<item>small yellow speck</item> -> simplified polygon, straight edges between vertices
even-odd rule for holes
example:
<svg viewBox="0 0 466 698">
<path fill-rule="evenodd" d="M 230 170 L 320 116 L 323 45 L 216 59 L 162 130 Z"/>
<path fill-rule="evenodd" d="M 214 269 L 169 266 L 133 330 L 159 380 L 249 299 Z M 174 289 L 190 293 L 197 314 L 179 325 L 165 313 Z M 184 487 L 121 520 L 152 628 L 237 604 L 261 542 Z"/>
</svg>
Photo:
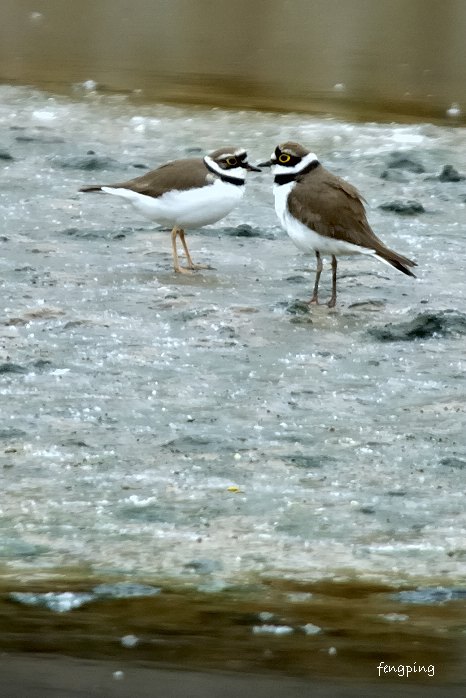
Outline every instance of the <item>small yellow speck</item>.
<svg viewBox="0 0 466 698">
<path fill-rule="evenodd" d="M 232 492 L 240 492 L 240 491 L 239 487 L 235 486 L 229 486 L 227 489 L 227 491 Z"/>
</svg>

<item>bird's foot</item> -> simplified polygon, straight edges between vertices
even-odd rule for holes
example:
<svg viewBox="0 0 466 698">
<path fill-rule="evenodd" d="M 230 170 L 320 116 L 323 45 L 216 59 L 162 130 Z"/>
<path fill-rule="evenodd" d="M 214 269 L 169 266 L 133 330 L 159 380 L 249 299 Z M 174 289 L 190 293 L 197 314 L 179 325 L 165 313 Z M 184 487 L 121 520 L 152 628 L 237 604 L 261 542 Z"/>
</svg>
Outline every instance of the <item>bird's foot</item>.
<svg viewBox="0 0 466 698">
<path fill-rule="evenodd" d="M 334 308 L 336 305 L 336 297 L 334 297 L 332 296 L 328 302 L 327 304 L 328 308 Z"/>
<path fill-rule="evenodd" d="M 177 266 L 179 267 L 174 267 L 174 271 L 177 273 L 186 274 L 192 274 L 193 272 L 193 270 L 189 268 L 185 267 Z"/>
<path fill-rule="evenodd" d="M 317 305 L 319 304 L 318 297 L 315 295 L 313 295 L 313 296 L 308 302 L 309 305 Z"/>
</svg>

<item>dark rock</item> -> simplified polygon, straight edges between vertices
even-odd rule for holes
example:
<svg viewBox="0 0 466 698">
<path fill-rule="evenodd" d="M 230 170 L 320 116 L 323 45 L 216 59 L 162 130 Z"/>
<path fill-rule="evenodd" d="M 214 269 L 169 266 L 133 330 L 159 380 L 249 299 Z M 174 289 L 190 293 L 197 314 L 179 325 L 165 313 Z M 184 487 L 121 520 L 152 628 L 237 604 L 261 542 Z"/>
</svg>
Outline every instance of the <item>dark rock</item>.
<svg viewBox="0 0 466 698">
<path fill-rule="evenodd" d="M 453 334 L 458 334 L 462 335 L 466 334 L 466 315 L 455 311 L 440 311 L 437 313 L 422 313 L 410 320 L 398 323 L 389 323 L 381 327 L 375 327 L 368 330 L 369 335 L 380 341 L 409 341 L 417 339 L 425 339 L 440 335 L 445 336 Z"/>
<path fill-rule="evenodd" d="M 236 227 L 230 227 L 224 228 L 222 232 L 227 235 L 235 237 L 246 237 L 248 238 L 261 237 L 263 236 L 262 232 L 258 229 L 251 226 L 247 224 L 242 224 Z"/>
<path fill-rule="evenodd" d="M 0 364 L 0 374 L 5 373 L 15 373 L 24 374 L 28 372 L 27 368 L 21 365 L 13 363 L 6 363 Z"/>
<path fill-rule="evenodd" d="M 308 315 L 296 315 L 294 316 L 290 319 L 290 323 L 296 325 L 310 325 L 314 324 L 309 313 Z"/>
<path fill-rule="evenodd" d="M 219 335 L 224 335 L 231 339 L 240 337 L 237 331 L 237 330 L 233 327 L 229 325 L 225 325 L 220 327 L 219 327 L 217 331 Z"/>
<path fill-rule="evenodd" d="M 101 156 L 94 154 L 87 154 L 82 156 L 53 156 L 49 158 L 52 165 L 67 169 L 75 169 L 89 171 L 111 170 L 120 169 L 122 168 L 122 164 L 112 158 L 105 156 Z"/>
<path fill-rule="evenodd" d="M 323 467 L 327 464 L 331 464 L 336 462 L 335 458 L 330 456 L 322 455 L 312 455 L 308 456 L 300 454 L 285 457 L 284 460 L 288 463 L 300 468 L 311 469 L 315 469 Z"/>
<path fill-rule="evenodd" d="M 177 512 L 173 509 L 165 507 L 150 506 L 138 507 L 127 506 L 120 509 L 117 514 L 120 518 L 131 521 L 146 523 L 174 523 L 177 519 Z"/>
<path fill-rule="evenodd" d="M 181 452 L 206 451 L 209 447 L 212 448 L 212 443 L 207 437 L 199 436 L 192 436 L 188 435 L 171 440 L 163 444 L 164 447 L 168 447 L 171 451 L 177 453 Z"/>
<path fill-rule="evenodd" d="M 132 167 L 133 167 L 137 169 L 145 169 L 149 170 L 151 168 L 147 165 L 142 163 L 132 163 Z"/>
<path fill-rule="evenodd" d="M 387 165 L 387 169 L 399 169 L 415 173 L 421 173 L 425 172 L 424 166 L 418 161 L 416 157 L 410 154 L 402 152 L 395 151 L 390 153 Z"/>
<path fill-rule="evenodd" d="M 308 303 L 304 301 L 298 300 L 300 299 L 296 299 L 290 303 L 286 304 L 286 312 L 293 315 L 306 315 L 310 313 L 310 307 Z"/>
<path fill-rule="evenodd" d="M 290 283 L 295 283 L 297 284 L 306 281 L 306 279 L 304 276 L 300 275 L 294 275 L 292 276 L 286 277 L 286 279 L 285 280 Z"/>
<path fill-rule="evenodd" d="M 211 574 L 222 569 L 222 563 L 219 561 L 208 559 L 200 559 L 196 560 L 192 560 L 184 565 L 185 568 L 193 570 L 196 574 Z"/>
<path fill-rule="evenodd" d="M 400 170 L 394 169 L 388 169 L 384 170 L 380 176 L 380 178 L 386 181 L 401 183 L 406 183 L 410 181 L 407 175 Z"/>
<path fill-rule="evenodd" d="M 91 448 L 91 446 L 86 442 L 80 439 L 74 438 L 70 438 L 68 439 L 64 439 L 61 443 L 62 446 L 69 446 L 78 447 Z"/>
<path fill-rule="evenodd" d="M 9 161 L 10 161 L 14 159 L 12 155 L 6 150 L 2 148 L 0 148 L 0 160 Z"/>
<path fill-rule="evenodd" d="M 213 308 L 195 308 L 190 310 L 184 310 L 180 312 L 175 316 L 174 320 L 181 320 L 182 322 L 186 322 L 197 319 L 206 317 L 217 311 Z"/>
<path fill-rule="evenodd" d="M 359 512 L 365 514 L 370 515 L 375 513 L 375 508 L 371 506 L 364 506 L 359 509 Z"/>
<path fill-rule="evenodd" d="M 466 177 L 462 175 L 451 165 L 445 165 L 441 172 L 438 176 L 438 180 L 442 182 L 457 182 L 462 181 L 466 179 Z"/>
<path fill-rule="evenodd" d="M 7 440 L 25 437 L 27 433 L 22 430 L 12 427 L 8 427 L 6 428 L 0 429 L 0 440 L 2 439 Z"/>
<path fill-rule="evenodd" d="M 466 460 L 452 456 L 449 457 L 445 457 L 440 460 L 440 463 L 442 466 L 451 467 L 458 469 L 466 469 Z"/>
<path fill-rule="evenodd" d="M 61 137 L 56 136 L 40 135 L 20 135 L 15 137 L 15 140 L 20 143 L 27 143 L 50 144 L 54 144 L 63 143 L 66 141 Z"/>
<path fill-rule="evenodd" d="M 37 370 L 46 370 L 50 368 L 52 364 L 53 363 L 49 360 L 43 359 L 39 359 L 33 363 L 33 367 Z"/>
<path fill-rule="evenodd" d="M 382 210 L 397 213 L 401 215 L 415 215 L 426 212 L 423 205 L 413 200 L 394 200 L 379 205 L 378 208 Z"/>
<path fill-rule="evenodd" d="M 368 311 L 378 311 L 386 305 L 385 301 L 381 300 L 377 300 L 373 300 L 365 301 L 361 301 L 353 303 L 348 306 L 349 309 L 354 309 Z"/>
<path fill-rule="evenodd" d="M 73 329 L 87 324 L 86 320 L 72 320 L 74 321 L 69 321 L 64 324 L 63 329 L 64 330 Z"/>
<path fill-rule="evenodd" d="M 85 229 L 80 229 L 73 227 L 67 228 L 58 232 L 61 234 L 82 239 L 97 239 L 114 238 L 114 231 L 107 230 Z"/>
</svg>

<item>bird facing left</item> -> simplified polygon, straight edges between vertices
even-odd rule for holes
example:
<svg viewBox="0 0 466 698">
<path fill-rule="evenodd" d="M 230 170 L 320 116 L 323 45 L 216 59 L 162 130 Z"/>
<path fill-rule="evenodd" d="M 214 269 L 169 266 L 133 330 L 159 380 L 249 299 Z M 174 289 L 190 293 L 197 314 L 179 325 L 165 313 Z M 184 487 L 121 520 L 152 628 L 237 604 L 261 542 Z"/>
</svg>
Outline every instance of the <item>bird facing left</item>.
<svg viewBox="0 0 466 698">
<path fill-rule="evenodd" d="M 269 161 L 260 164 L 263 166 L 271 166 L 274 176 L 273 190 L 277 215 L 282 226 L 299 249 L 306 253 L 314 251 L 317 261 L 314 289 L 309 304 L 318 304 L 318 290 L 322 267 L 321 255 L 329 254 L 332 258 L 332 294 L 328 304 L 331 309 L 336 305 L 337 293 L 337 256 L 361 254 L 371 255 L 387 263 L 408 276 L 415 277 L 410 268 L 417 266 L 415 262 L 387 247 L 373 232 L 367 220 L 362 196 L 355 187 L 324 168 L 313 152 L 296 142 L 287 142 L 277 146 Z"/>
<path fill-rule="evenodd" d="M 261 171 L 248 162 L 246 149 L 231 147 L 222 147 L 202 158 L 181 159 L 168 162 L 142 176 L 120 183 L 105 185 L 88 185 L 81 188 L 80 192 L 90 192 L 101 191 L 127 200 L 140 214 L 157 223 L 171 228 L 171 236 L 174 271 L 180 273 L 190 273 L 194 270 L 208 267 L 194 263 L 189 252 L 185 236 L 185 228 L 197 228 L 214 223 L 225 217 L 239 202 L 243 197 L 247 171 Z M 177 237 L 179 237 L 186 256 L 187 266 L 183 268 L 179 262 L 177 246 Z"/>
</svg>

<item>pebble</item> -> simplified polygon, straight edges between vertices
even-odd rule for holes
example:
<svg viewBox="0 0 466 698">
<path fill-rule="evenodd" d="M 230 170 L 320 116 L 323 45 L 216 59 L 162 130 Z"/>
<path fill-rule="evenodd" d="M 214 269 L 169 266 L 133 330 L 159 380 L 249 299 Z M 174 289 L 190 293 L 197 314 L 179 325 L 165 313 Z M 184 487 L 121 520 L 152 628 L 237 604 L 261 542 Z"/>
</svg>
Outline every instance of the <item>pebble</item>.
<svg viewBox="0 0 466 698">
<path fill-rule="evenodd" d="M 403 171 L 395 169 L 385 169 L 380 176 L 380 178 L 386 181 L 401 183 L 407 183 L 410 181 L 407 175 L 403 173 Z"/>
<path fill-rule="evenodd" d="M 308 303 L 298 299 L 296 299 L 290 303 L 286 307 L 286 312 L 293 315 L 306 315 L 310 314 L 310 307 Z"/>
<path fill-rule="evenodd" d="M 442 182 L 457 182 L 465 180 L 466 178 L 465 176 L 460 174 L 452 165 L 445 165 L 442 170 L 438 176 L 438 180 Z"/>
<path fill-rule="evenodd" d="M 466 334 L 466 314 L 455 311 L 440 311 L 437 313 L 421 313 L 409 320 L 398 323 L 389 323 L 381 327 L 373 327 L 368 330 L 369 335 L 380 341 L 411 341 L 415 339 L 422 339 L 431 338 L 438 335 L 445 336 L 445 335 L 456 334 L 462 335 Z"/>
<path fill-rule="evenodd" d="M 229 235 L 235 237 L 244 237 L 249 238 L 260 237 L 264 237 L 263 232 L 259 228 L 255 228 L 247 224 L 242 224 L 235 227 L 225 227 L 222 232 L 225 235 Z"/>
<path fill-rule="evenodd" d="M 445 457 L 440 460 L 441 465 L 446 467 L 450 467 L 458 469 L 466 469 L 466 460 L 452 456 L 449 457 Z"/>
<path fill-rule="evenodd" d="M 420 163 L 416 157 L 408 153 L 396 151 L 390 153 L 387 165 L 387 169 L 399 169 L 415 173 L 421 173 L 425 172 L 424 166 Z"/>
<path fill-rule="evenodd" d="M 293 628 L 289 626 L 280 626 L 265 624 L 258 626 L 253 626 L 252 631 L 255 634 L 264 634 L 285 635 L 290 634 L 294 632 Z"/>
<path fill-rule="evenodd" d="M 219 561 L 210 559 L 206 559 L 202 559 L 192 560 L 184 565 L 185 568 L 193 570 L 196 574 L 211 574 L 222 569 L 223 565 Z"/>
<path fill-rule="evenodd" d="M 134 635 L 130 634 L 126 635 L 121 638 L 121 645 L 126 648 L 131 648 L 136 647 L 139 643 L 139 638 Z"/>
<path fill-rule="evenodd" d="M 379 205 L 378 208 L 382 210 L 397 213 L 401 215 L 412 216 L 417 215 L 425 212 L 423 205 L 416 201 L 412 200 L 394 200 L 392 201 L 386 202 Z"/>
<path fill-rule="evenodd" d="M 56 155 L 49 158 L 52 165 L 67 169 L 74 169 L 90 171 L 111 170 L 120 169 L 124 166 L 116 160 L 110 157 L 93 154 L 88 154 L 80 156 L 60 156 Z"/>
</svg>

